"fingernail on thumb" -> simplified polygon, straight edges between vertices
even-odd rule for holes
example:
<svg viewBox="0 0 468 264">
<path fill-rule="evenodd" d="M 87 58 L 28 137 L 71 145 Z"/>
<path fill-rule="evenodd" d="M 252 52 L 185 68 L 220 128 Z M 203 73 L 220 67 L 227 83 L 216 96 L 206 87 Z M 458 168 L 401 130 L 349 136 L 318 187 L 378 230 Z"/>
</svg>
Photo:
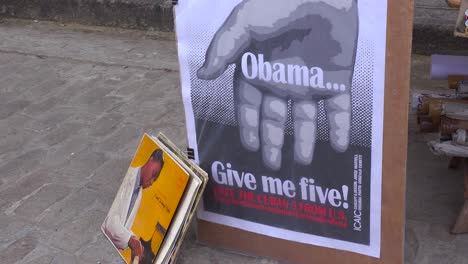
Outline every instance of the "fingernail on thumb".
<svg viewBox="0 0 468 264">
<path fill-rule="evenodd" d="M 212 79 L 219 77 L 223 72 L 224 64 L 222 60 L 218 58 L 214 58 L 214 59 L 210 61 L 206 61 L 205 63 L 197 72 L 198 77 L 205 80 Z"/>
</svg>

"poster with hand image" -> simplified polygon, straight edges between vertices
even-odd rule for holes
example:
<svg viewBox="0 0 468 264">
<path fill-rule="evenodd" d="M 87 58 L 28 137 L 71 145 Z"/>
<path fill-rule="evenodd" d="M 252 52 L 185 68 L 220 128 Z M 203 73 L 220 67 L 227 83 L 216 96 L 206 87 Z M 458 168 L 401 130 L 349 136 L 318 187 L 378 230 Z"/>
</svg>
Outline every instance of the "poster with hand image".
<svg viewBox="0 0 468 264">
<path fill-rule="evenodd" d="M 180 66 L 189 144 L 195 151 L 195 159 L 210 176 L 199 217 L 204 220 L 272 237 L 380 257 L 383 113 L 385 66 L 387 2 L 366 0 L 234 0 L 224 1 L 202 0 L 180 0 L 175 11 Z"/>
</svg>

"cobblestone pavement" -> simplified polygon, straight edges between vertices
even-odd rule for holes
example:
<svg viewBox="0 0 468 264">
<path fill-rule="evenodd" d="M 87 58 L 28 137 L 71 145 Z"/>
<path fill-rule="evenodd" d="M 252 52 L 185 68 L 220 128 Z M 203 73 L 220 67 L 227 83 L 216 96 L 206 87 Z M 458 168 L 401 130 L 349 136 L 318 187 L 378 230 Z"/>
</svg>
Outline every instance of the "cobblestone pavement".
<svg viewBox="0 0 468 264">
<path fill-rule="evenodd" d="M 156 133 L 160 130 L 181 146 L 185 146 L 185 127 L 179 83 L 179 75 L 173 36 L 148 36 L 141 32 L 88 30 L 38 23 L 27 23 L 6 21 L 0 27 L 0 263 L 121 263 L 118 255 L 100 232 L 100 227 L 143 133 Z M 217 251 L 195 244 L 193 231 L 188 237 L 181 263 L 257 263 L 258 259 Z M 264 260 L 260 263 L 276 263 Z"/>
<path fill-rule="evenodd" d="M 162 131 L 181 147 L 185 146 L 185 128 L 175 44 L 173 35 L 119 30 L 5 20 L 0 25 L 0 263 L 121 263 L 118 255 L 99 229 L 141 137 L 144 132 L 153 133 Z M 413 128 L 410 132 L 406 255 L 407 263 L 468 263 L 468 236 L 451 236 L 448 231 L 462 202 L 462 172 L 446 171 L 446 161 L 433 157 Z M 278 262 L 267 259 L 243 256 L 205 247 L 195 242 L 195 234 L 192 230 L 187 239 L 179 263 L 252 263 L 273 264 Z M 415 57 L 414 73 L 424 77 L 429 59 L 425 57 Z M 412 80 L 424 89 L 428 87 L 422 77 Z"/>
</svg>

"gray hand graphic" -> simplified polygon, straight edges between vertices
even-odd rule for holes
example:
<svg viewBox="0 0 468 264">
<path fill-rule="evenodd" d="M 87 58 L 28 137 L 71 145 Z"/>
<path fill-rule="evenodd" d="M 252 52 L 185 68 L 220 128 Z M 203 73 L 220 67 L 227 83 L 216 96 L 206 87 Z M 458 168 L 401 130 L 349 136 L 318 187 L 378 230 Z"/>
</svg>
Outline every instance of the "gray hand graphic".
<svg viewBox="0 0 468 264">
<path fill-rule="evenodd" d="M 287 119 L 287 103 L 290 98 L 293 103 L 294 142 L 294 161 L 307 166 L 312 162 L 316 138 L 317 124 L 317 102 L 324 99 L 329 126 L 331 146 L 338 152 L 345 152 L 349 146 L 351 114 L 351 87 L 357 43 L 358 29 L 358 13 L 356 0 L 244 0 L 235 8 L 215 35 L 207 51 L 205 63 L 198 71 L 198 78 L 210 80 L 218 78 L 231 64 L 236 64 L 234 83 L 237 117 L 243 146 L 250 151 L 262 150 L 262 155 L 265 165 L 274 170 L 279 170 L 281 166 L 285 123 Z"/>
</svg>

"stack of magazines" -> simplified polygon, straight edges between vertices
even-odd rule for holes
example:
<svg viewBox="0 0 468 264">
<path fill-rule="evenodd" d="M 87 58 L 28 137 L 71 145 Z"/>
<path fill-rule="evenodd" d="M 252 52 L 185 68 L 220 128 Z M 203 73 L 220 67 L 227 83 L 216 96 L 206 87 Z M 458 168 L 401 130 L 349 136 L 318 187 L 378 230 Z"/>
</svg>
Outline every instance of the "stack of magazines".
<svg viewBox="0 0 468 264">
<path fill-rule="evenodd" d="M 173 263 L 177 255 L 208 180 L 207 174 L 194 163 L 167 138 L 162 133 L 155 137 L 145 134 L 143 137 L 109 212 L 101 228 L 105 235 L 112 243 L 126 262 L 134 264 L 160 264 Z"/>
</svg>

